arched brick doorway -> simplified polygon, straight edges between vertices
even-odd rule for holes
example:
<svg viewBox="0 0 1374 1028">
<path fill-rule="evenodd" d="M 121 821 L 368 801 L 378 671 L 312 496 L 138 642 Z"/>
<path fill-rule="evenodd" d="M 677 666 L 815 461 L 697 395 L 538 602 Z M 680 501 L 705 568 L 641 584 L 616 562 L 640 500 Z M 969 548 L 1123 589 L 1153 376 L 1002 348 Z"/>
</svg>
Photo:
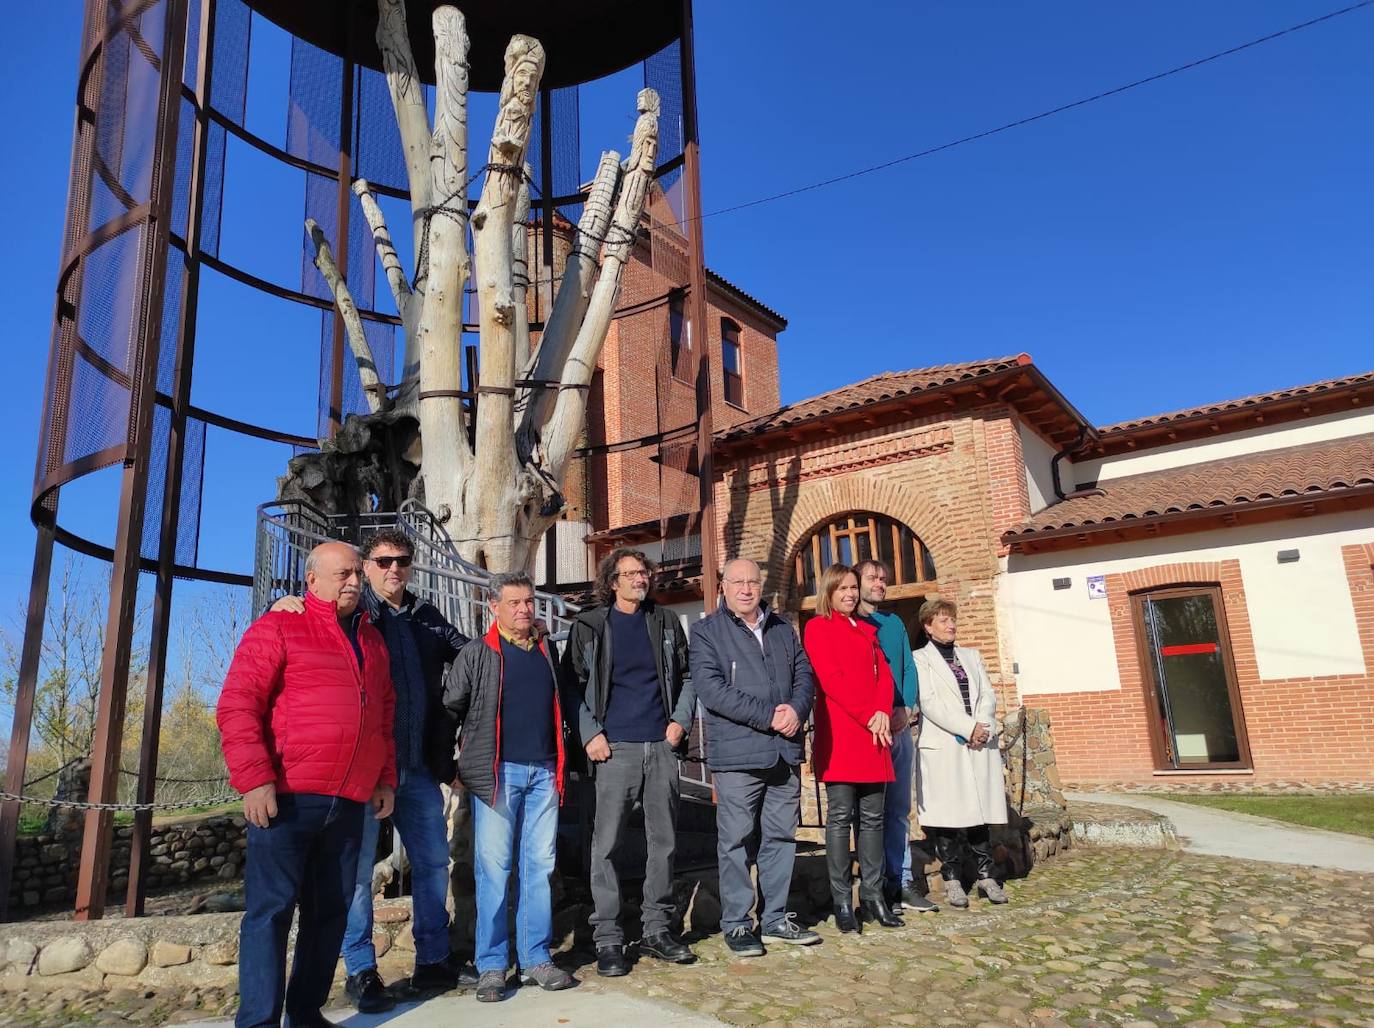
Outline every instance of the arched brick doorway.
<svg viewBox="0 0 1374 1028">
<path fill-rule="evenodd" d="M 854 564 L 867 559 L 880 559 L 890 568 L 886 608 L 902 617 L 914 646 L 923 645 L 925 640 L 916 614 L 925 597 L 939 593 L 938 573 L 929 549 L 910 527 L 889 516 L 867 511 L 858 511 L 839 515 L 819 525 L 801 540 L 788 567 L 790 608 L 797 614 L 799 624 L 803 624 L 814 612 L 816 601 L 816 583 L 823 569 L 833 563 Z"/>
</svg>

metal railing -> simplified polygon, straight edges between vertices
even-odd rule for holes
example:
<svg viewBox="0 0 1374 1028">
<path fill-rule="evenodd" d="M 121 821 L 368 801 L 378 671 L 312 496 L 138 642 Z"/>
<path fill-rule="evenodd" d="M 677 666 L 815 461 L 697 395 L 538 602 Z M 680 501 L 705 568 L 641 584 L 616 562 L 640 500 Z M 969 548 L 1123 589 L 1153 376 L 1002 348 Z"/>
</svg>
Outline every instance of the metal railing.
<svg viewBox="0 0 1374 1028">
<path fill-rule="evenodd" d="M 261 612 L 282 595 L 302 595 L 305 589 L 305 562 L 310 550 L 322 542 L 345 541 L 359 546 L 367 535 L 382 528 L 400 528 L 412 542 L 415 551 L 410 590 L 434 605 L 452 624 L 469 637 L 481 636 L 489 626 L 490 618 L 485 591 L 489 573 L 462 559 L 434 514 L 415 500 L 407 500 L 398 511 L 331 516 L 302 501 L 278 501 L 258 506 L 253 589 L 253 611 Z M 577 609 L 558 595 L 536 591 L 536 613 L 556 640 L 564 639 Z"/>
</svg>

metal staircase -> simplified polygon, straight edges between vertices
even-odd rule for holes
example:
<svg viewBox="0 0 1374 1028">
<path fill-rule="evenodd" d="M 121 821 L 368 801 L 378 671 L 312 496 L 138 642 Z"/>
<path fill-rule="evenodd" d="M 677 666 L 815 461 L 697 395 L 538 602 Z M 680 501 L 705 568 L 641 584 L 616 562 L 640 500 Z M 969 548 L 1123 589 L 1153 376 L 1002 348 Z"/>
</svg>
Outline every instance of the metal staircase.
<svg viewBox="0 0 1374 1028">
<path fill-rule="evenodd" d="M 435 605 L 444 616 L 470 638 L 482 635 L 490 624 L 486 595 L 487 572 L 461 559 L 443 526 L 426 507 L 414 500 L 407 500 L 398 511 L 329 516 L 303 501 L 272 502 L 258 506 L 252 610 L 260 612 L 284 594 L 302 595 L 305 590 L 305 562 L 310 551 L 321 542 L 342 541 L 360 545 L 367 536 L 381 528 L 400 528 L 413 543 L 415 552 L 410 590 Z M 542 619 L 555 640 L 565 639 L 571 620 L 579 610 L 554 594 L 536 591 L 536 616 Z"/>
</svg>

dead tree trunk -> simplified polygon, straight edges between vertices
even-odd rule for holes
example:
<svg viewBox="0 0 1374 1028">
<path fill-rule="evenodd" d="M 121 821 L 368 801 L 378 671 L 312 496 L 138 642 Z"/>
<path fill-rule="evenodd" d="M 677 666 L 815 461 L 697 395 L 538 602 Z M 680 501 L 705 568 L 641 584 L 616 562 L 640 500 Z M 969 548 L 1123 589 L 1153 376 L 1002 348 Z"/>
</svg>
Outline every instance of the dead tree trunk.
<svg viewBox="0 0 1374 1028">
<path fill-rule="evenodd" d="M 631 155 L 624 165 L 614 151 L 603 154 L 542 338 L 531 344 L 525 293 L 528 282 L 525 234 L 529 207 L 527 149 L 544 66 L 542 43 L 517 34 L 507 48 L 498 113 L 489 146 L 481 198 L 471 216 L 475 253 L 467 253 L 469 163 L 467 151 L 468 42 L 463 14 L 443 5 L 431 17 L 436 46 L 436 114 L 431 127 L 409 43 L 402 0 L 379 0 L 378 40 L 406 159 L 417 253 L 413 290 L 395 251 L 385 220 L 365 180 L 354 184 L 402 321 L 406 342 L 402 378 L 390 395 L 379 380 L 355 305 L 318 226 L 307 225 L 321 268 L 342 314 L 373 416 L 418 420 L 418 474 L 409 489 L 437 514 L 465 559 L 496 571 L 530 566 L 537 542 L 564 506 L 561 484 L 585 423 L 588 388 L 614 312 L 625 265 L 632 253 L 656 161 L 659 100 L 653 90 L 641 90 Z M 472 274 L 480 306 L 480 395 L 476 425 L 468 426 L 461 396 L 462 291 Z M 518 390 L 521 377 L 555 385 Z"/>
</svg>

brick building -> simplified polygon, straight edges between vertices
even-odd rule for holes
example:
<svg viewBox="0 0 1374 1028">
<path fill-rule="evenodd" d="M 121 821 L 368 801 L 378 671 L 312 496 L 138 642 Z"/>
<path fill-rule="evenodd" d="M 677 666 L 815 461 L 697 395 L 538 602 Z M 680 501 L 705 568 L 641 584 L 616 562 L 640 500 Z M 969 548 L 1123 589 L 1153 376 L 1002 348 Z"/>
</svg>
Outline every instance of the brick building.
<svg viewBox="0 0 1374 1028">
<path fill-rule="evenodd" d="M 879 555 L 895 569 L 889 598 L 917 636 L 915 610 L 927 595 L 950 597 L 960 605 L 960 642 L 980 648 L 1006 708 L 1028 704 L 1052 712 L 1062 776 L 1078 782 L 1374 782 L 1374 392 L 1374 373 L 1103 427 L 1090 424 L 1025 355 L 889 373 L 784 407 L 777 406 L 776 336 L 784 319 L 715 277 L 710 342 L 719 369 L 718 318 L 732 318 L 745 336 L 743 403 L 733 404 L 716 372 L 715 498 L 722 554 L 750 556 L 762 564 L 771 601 L 803 621 L 813 606 L 816 575 L 827 563 Z M 667 561 L 663 596 L 691 620 L 701 613 L 699 553 L 690 503 L 660 491 L 665 463 L 640 454 L 591 469 L 590 493 L 606 496 L 589 521 L 588 562 L 613 545 L 630 542 Z M 604 439 L 647 429 L 634 403 L 635 384 L 664 377 L 625 334 L 606 348 Z M 671 398 L 690 416 L 690 386 Z"/>
</svg>

